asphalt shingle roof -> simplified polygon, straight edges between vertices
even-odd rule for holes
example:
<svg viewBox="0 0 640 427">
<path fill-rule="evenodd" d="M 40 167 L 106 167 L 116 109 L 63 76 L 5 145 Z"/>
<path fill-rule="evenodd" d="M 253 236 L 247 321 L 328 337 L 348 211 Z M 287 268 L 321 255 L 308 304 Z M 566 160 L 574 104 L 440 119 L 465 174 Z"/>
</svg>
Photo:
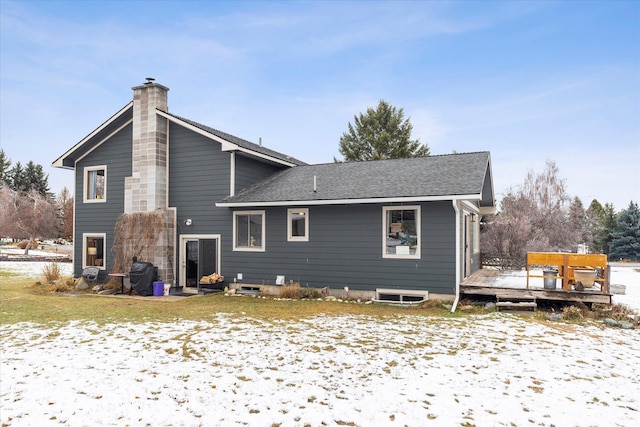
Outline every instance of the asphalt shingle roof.
<svg viewBox="0 0 640 427">
<path fill-rule="evenodd" d="M 267 148 L 261 145 L 257 144 L 251 142 L 219 130 L 183 117 L 169 113 L 166 114 L 200 129 L 206 132 L 216 136 L 243 148 L 281 160 L 297 165 L 306 165 L 306 163 L 293 157 L 287 155 Z"/>
<path fill-rule="evenodd" d="M 403 159 L 296 166 L 281 172 L 268 179 L 241 191 L 237 195 L 223 199 L 221 203 L 226 204 L 273 203 L 302 201 L 300 202 L 388 198 L 433 197 L 439 196 L 481 194 L 489 164 L 489 152 L 476 152 Z M 317 185 L 314 193 L 314 177 Z"/>
</svg>

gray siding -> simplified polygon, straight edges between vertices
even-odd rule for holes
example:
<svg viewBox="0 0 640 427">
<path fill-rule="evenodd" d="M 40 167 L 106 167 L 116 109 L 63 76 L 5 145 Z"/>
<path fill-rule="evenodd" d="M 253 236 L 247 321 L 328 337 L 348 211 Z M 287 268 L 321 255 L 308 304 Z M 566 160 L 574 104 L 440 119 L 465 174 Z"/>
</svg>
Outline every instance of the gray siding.
<svg viewBox="0 0 640 427">
<path fill-rule="evenodd" d="M 287 242 L 287 206 L 266 208 L 266 252 L 233 252 L 232 220 L 234 209 L 215 207 L 216 203 L 230 194 L 230 153 L 221 151 L 220 144 L 178 125 L 171 125 L 169 129 L 169 206 L 177 209 L 177 245 L 181 234 L 219 234 L 221 238 L 221 273 L 230 281 L 239 273 L 243 273 L 243 283 L 273 284 L 277 275 L 314 287 L 329 286 L 333 288 L 348 286 L 355 290 L 374 290 L 378 287 L 412 289 L 426 289 L 433 293 L 453 294 L 455 289 L 455 214 L 450 201 L 422 203 L 421 259 L 386 259 L 382 257 L 382 204 L 309 206 L 309 242 Z M 115 222 L 124 209 L 124 178 L 131 175 L 131 126 L 127 126 L 77 164 L 76 183 L 76 221 L 75 274 L 81 274 L 82 232 L 107 233 L 107 258 L 100 278 L 104 281 L 113 264 L 111 250 Z M 84 166 L 107 165 L 107 198 L 105 203 L 83 204 L 82 199 Z M 236 191 L 277 173 L 279 166 L 236 155 Z M 179 245 L 174 263 L 178 275 Z M 189 217 L 193 224 L 188 227 L 183 222 Z"/>
<path fill-rule="evenodd" d="M 232 224 L 232 214 L 228 209 L 215 207 L 216 202 L 229 195 L 230 187 L 230 153 L 222 151 L 220 144 L 182 127 L 172 124 L 169 130 L 169 206 L 176 208 L 176 257 L 174 261 L 176 285 L 185 285 L 180 282 L 180 236 L 184 234 L 221 234 L 221 266 L 224 268 L 228 251 L 231 244 Z M 184 221 L 189 218 L 193 221 L 191 226 L 186 226 Z M 224 274 L 224 269 L 219 273 Z"/>
<path fill-rule="evenodd" d="M 309 211 L 309 242 L 287 242 L 287 207 L 266 209 L 266 252 L 232 252 L 223 266 L 224 273 L 229 279 L 242 272 L 244 283 L 274 284 L 276 275 L 285 275 L 286 280 L 298 281 L 301 285 L 340 287 L 348 285 L 353 289 L 374 290 L 378 287 L 412 289 L 426 289 L 433 293 L 453 294 L 455 283 L 455 223 L 453 209 L 450 202 L 433 202 L 422 204 L 422 257 L 418 260 L 387 259 L 382 257 L 382 204 L 327 206 L 310 206 Z M 231 250 L 231 246 L 225 246 L 224 251 Z"/>
<path fill-rule="evenodd" d="M 177 208 L 177 234 L 224 234 L 230 230 L 230 213 L 225 209 L 215 207 L 216 202 L 229 195 L 230 185 L 230 153 L 222 152 L 220 144 L 182 127 L 172 124 L 169 130 L 169 206 Z M 187 218 L 191 218 L 193 223 L 190 227 L 185 227 L 184 222 Z"/>
<path fill-rule="evenodd" d="M 214 204 L 230 194 L 230 153 L 222 151 L 219 143 L 210 140 L 194 132 L 177 125 L 171 125 L 169 131 L 169 206 L 176 208 L 177 222 L 176 261 L 176 279 L 178 279 L 180 267 L 177 262 L 180 258 L 179 238 L 183 234 L 221 234 L 221 274 L 228 274 L 229 266 L 234 264 L 234 256 L 237 254 L 232 252 L 232 223 L 233 213 L 229 208 L 217 208 Z M 253 184 L 271 175 L 283 167 L 259 161 L 236 154 L 236 191 Z M 184 223 L 187 218 L 192 219 L 192 225 L 187 227 Z"/>
<path fill-rule="evenodd" d="M 239 154 L 235 156 L 235 186 L 236 194 L 242 190 L 284 169 L 285 167 L 265 162 L 260 162 Z"/>
<path fill-rule="evenodd" d="M 128 125 L 113 136 L 106 142 L 99 146 L 85 157 L 76 163 L 75 190 L 74 275 L 79 276 L 82 271 L 82 265 L 83 233 L 106 233 L 106 253 L 104 265 L 105 269 L 100 271 L 99 281 L 104 281 L 111 270 L 113 263 L 113 256 L 111 249 L 114 239 L 114 227 L 117 219 L 124 209 L 124 178 L 131 175 L 131 152 L 132 126 Z M 106 190 L 106 201 L 102 203 L 83 203 L 84 182 L 84 167 L 106 165 L 107 169 Z"/>
</svg>

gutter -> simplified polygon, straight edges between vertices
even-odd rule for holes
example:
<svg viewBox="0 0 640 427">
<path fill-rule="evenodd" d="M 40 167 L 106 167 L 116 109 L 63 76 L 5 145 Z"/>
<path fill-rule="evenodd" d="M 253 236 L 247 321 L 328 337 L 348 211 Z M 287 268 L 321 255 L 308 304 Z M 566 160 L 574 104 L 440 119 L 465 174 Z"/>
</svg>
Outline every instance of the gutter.
<svg viewBox="0 0 640 427">
<path fill-rule="evenodd" d="M 451 313 L 454 313 L 456 309 L 460 299 L 460 211 L 457 204 L 457 200 L 453 199 L 452 203 L 455 213 L 455 255 L 456 259 L 455 266 L 456 270 L 455 289 L 455 298 L 451 309 Z"/>
</svg>

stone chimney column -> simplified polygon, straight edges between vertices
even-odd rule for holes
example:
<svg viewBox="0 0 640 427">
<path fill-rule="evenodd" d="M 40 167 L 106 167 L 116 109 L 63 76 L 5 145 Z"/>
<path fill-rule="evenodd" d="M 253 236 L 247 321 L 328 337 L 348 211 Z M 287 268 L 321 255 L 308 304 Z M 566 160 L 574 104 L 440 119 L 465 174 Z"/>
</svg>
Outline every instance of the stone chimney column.
<svg viewBox="0 0 640 427">
<path fill-rule="evenodd" d="M 166 282 L 174 283 L 173 255 L 175 243 L 175 211 L 168 208 L 168 124 L 167 119 L 158 115 L 157 110 L 168 112 L 168 88 L 154 82 L 153 78 L 147 78 L 147 82 L 133 88 L 132 161 L 132 175 L 125 178 L 124 214 L 143 213 L 162 215 L 164 229 L 156 238 L 156 242 L 146 249 L 149 259 L 144 259 L 158 267 L 159 276 Z"/>
<path fill-rule="evenodd" d="M 153 79 L 147 79 L 147 83 L 132 88 L 134 92 L 133 107 L 132 176 L 125 181 L 125 213 L 142 212 L 149 212 L 167 208 L 167 132 L 167 120 L 156 113 L 157 110 L 168 112 L 167 96 L 168 88 L 153 82 Z"/>
</svg>

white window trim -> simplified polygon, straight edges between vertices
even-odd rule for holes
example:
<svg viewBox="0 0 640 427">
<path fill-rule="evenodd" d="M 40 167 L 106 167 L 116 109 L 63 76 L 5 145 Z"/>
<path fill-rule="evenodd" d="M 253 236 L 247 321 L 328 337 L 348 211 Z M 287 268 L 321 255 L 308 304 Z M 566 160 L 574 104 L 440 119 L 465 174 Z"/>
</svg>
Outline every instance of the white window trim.
<svg viewBox="0 0 640 427">
<path fill-rule="evenodd" d="M 254 210 L 250 211 L 234 211 L 233 214 L 233 251 L 258 252 L 266 252 L 266 232 L 265 234 L 266 226 L 266 216 L 264 210 Z M 262 228 L 261 232 L 262 236 L 262 246 L 258 247 L 237 247 L 237 217 L 245 215 L 262 215 Z"/>
<path fill-rule="evenodd" d="M 382 254 L 383 258 L 398 259 L 421 259 L 421 253 L 421 206 L 417 205 L 406 205 L 408 206 L 399 205 L 397 206 L 383 206 L 382 213 Z M 394 210 L 416 210 L 416 225 L 417 245 L 415 254 L 387 254 L 387 248 L 386 244 L 387 236 L 387 212 Z"/>
<path fill-rule="evenodd" d="M 107 246 L 106 233 L 83 233 L 82 242 L 82 268 L 93 267 L 97 267 L 94 265 L 87 265 L 87 238 L 99 238 L 103 239 L 103 257 L 106 257 L 106 250 Z M 106 259 L 103 259 L 102 266 L 97 266 L 98 269 L 102 270 L 106 270 Z"/>
<path fill-rule="evenodd" d="M 309 208 L 295 208 L 293 209 L 287 209 L 287 231 L 288 241 L 295 242 L 309 242 Z M 305 223 L 304 236 L 292 236 L 292 215 L 295 213 L 304 213 Z"/>
<path fill-rule="evenodd" d="M 98 165 L 96 166 L 88 166 L 84 168 L 83 175 L 83 203 L 102 203 L 106 202 L 107 196 L 107 165 Z M 104 197 L 100 199 L 89 199 L 87 196 L 89 184 L 87 177 L 88 172 L 95 170 L 104 170 Z"/>
</svg>

